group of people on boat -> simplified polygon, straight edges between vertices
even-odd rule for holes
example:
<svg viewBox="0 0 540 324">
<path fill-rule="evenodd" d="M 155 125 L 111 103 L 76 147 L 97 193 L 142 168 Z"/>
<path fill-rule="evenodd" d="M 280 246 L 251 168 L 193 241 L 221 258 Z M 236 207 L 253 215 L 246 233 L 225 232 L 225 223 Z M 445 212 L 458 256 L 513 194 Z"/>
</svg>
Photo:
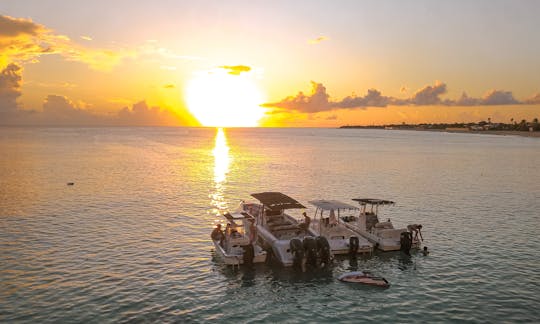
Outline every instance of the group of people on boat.
<svg viewBox="0 0 540 324">
<path fill-rule="evenodd" d="M 227 238 L 231 237 L 235 238 L 236 237 L 240 237 L 241 235 L 236 228 L 235 224 L 227 223 L 225 231 L 222 230 L 222 226 L 219 222 L 211 233 L 211 238 L 215 241 L 219 241 L 221 246 Z M 255 223 L 253 219 L 251 219 L 249 229 L 249 238 L 251 244 L 255 243 L 257 239 L 257 229 Z"/>
</svg>

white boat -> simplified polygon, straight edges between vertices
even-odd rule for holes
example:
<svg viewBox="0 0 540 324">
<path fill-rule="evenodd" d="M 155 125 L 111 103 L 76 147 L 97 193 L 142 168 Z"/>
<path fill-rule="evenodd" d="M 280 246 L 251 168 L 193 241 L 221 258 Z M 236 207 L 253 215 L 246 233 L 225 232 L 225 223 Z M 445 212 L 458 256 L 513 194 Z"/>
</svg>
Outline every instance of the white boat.
<svg viewBox="0 0 540 324">
<path fill-rule="evenodd" d="M 264 192 L 250 195 L 259 201 L 259 203 L 242 203 L 242 209 L 255 217 L 259 240 L 264 248 L 271 248 L 274 256 L 283 266 L 294 266 L 306 264 L 317 264 L 318 260 L 323 259 L 323 262 L 328 263 L 330 256 L 329 249 L 324 247 L 324 239 L 316 238 L 316 234 L 308 227 L 306 227 L 296 219 L 285 212 L 286 210 L 307 208 L 296 200 L 280 192 Z"/>
<path fill-rule="evenodd" d="M 379 199 L 363 198 L 356 198 L 351 200 L 357 201 L 360 205 L 360 211 L 358 216 L 340 217 L 344 225 L 367 239 L 374 244 L 377 249 L 384 251 L 397 251 L 402 249 L 402 242 L 404 246 L 408 244 L 414 248 L 420 248 L 420 241 L 411 237 L 407 228 L 401 228 L 395 229 L 390 219 L 384 222 L 380 222 L 378 215 L 378 210 L 380 206 L 395 205 L 393 201 Z M 409 251 L 405 249 L 407 253 Z"/>
<path fill-rule="evenodd" d="M 223 260 L 225 264 L 232 265 L 236 265 L 254 263 L 261 263 L 266 261 L 267 254 L 258 243 L 251 243 L 250 235 L 256 235 L 256 233 L 251 233 L 251 222 L 255 221 L 252 216 L 245 212 L 237 212 L 233 213 L 225 213 L 223 216 L 227 219 L 228 223 L 227 227 L 225 231 L 223 240 L 213 240 L 217 256 Z"/>
<path fill-rule="evenodd" d="M 354 255 L 358 253 L 363 254 L 371 254 L 373 250 L 373 244 L 363 237 L 346 226 L 341 218 L 342 217 L 346 218 L 358 212 L 359 208 L 349 204 L 335 200 L 314 200 L 308 202 L 316 207 L 315 215 L 310 225 L 311 228 L 316 235 L 324 236 L 329 243 L 332 254 L 349 254 Z"/>
</svg>

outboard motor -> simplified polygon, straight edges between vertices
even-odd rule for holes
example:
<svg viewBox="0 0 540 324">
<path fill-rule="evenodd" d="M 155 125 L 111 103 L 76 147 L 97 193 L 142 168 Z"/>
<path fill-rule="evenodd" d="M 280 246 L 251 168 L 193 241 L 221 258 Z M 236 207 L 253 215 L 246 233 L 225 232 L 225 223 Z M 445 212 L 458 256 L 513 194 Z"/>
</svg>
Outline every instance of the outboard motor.
<svg viewBox="0 0 540 324">
<path fill-rule="evenodd" d="M 319 255 L 321 264 L 324 263 L 325 266 L 329 265 L 331 260 L 331 257 L 330 246 L 326 238 L 322 236 L 318 236 L 315 240 L 316 240 L 317 249 L 318 255 Z"/>
<path fill-rule="evenodd" d="M 304 257 L 304 248 L 301 240 L 296 238 L 290 240 L 290 249 L 291 253 L 293 256 L 293 267 L 297 268 L 301 268 L 303 259 Z"/>
<path fill-rule="evenodd" d="M 412 234 L 409 232 L 402 232 L 400 236 L 400 250 L 405 253 L 405 254 L 410 256 L 410 250 L 412 246 Z"/>
<path fill-rule="evenodd" d="M 306 255 L 307 261 L 306 259 L 306 263 L 314 267 L 318 266 L 317 265 L 317 244 L 315 238 L 308 236 L 306 236 L 303 241 L 303 244 Z"/>
<path fill-rule="evenodd" d="M 359 247 L 359 238 L 355 236 L 351 236 L 349 240 L 349 254 L 351 257 L 355 257 L 358 251 Z"/>
<path fill-rule="evenodd" d="M 243 254 L 243 264 L 246 265 L 251 265 L 253 264 L 254 254 L 254 248 L 252 244 L 247 244 L 249 245 L 243 246 L 244 253 Z"/>
</svg>

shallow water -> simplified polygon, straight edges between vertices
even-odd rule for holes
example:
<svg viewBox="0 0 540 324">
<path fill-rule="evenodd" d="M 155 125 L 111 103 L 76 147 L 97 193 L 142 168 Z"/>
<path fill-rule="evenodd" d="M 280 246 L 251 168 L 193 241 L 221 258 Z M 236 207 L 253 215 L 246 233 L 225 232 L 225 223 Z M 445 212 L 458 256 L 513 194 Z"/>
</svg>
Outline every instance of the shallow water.
<svg viewBox="0 0 540 324">
<path fill-rule="evenodd" d="M 168 128 L 0 128 L 0 322 L 124 322 L 133 321 L 184 322 L 230 321 L 243 322 L 453 322 L 540 322 L 539 282 L 540 248 L 540 139 L 521 137 L 378 130 L 302 129 L 225 129 L 223 142 L 214 129 Z M 397 206 L 381 209 L 380 215 L 403 227 L 412 222 L 424 224 L 424 243 L 432 252 L 427 257 L 415 253 L 409 260 L 398 253 L 381 253 L 354 261 L 341 257 L 331 269 L 298 273 L 269 264 L 249 269 L 230 269 L 215 259 L 209 234 L 219 211 L 234 209 L 240 200 L 250 200 L 249 193 L 280 190 L 304 203 L 313 199 L 336 199 L 351 203 L 354 197 L 371 197 L 395 200 Z M 335 278 L 344 271 L 367 269 L 391 281 L 389 290 L 340 283 Z"/>
</svg>

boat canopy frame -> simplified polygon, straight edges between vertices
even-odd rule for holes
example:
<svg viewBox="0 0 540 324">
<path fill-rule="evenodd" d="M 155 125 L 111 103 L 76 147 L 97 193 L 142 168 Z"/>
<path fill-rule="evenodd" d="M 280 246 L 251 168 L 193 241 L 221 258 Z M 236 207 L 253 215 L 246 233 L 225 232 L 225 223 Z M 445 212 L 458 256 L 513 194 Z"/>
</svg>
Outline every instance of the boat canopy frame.
<svg viewBox="0 0 540 324">
<path fill-rule="evenodd" d="M 324 211 L 335 210 L 345 209 L 352 210 L 358 210 L 359 208 L 355 206 L 336 200 L 313 200 L 308 202 L 318 209 L 320 209 Z"/>
<path fill-rule="evenodd" d="M 289 209 L 305 209 L 306 207 L 294 199 L 280 192 L 264 192 L 260 193 L 255 193 L 250 195 L 258 200 L 264 207 L 273 211 L 279 211 Z"/>
<path fill-rule="evenodd" d="M 366 212 L 366 208 L 369 204 L 371 207 L 371 213 L 377 215 L 378 215 L 378 210 L 379 206 L 388 205 L 395 205 L 395 202 L 388 200 L 379 199 L 367 198 L 353 198 L 352 200 L 358 202 L 362 208 L 361 209 L 361 214 L 365 214 Z M 375 211 L 374 209 L 375 206 Z"/>
</svg>

